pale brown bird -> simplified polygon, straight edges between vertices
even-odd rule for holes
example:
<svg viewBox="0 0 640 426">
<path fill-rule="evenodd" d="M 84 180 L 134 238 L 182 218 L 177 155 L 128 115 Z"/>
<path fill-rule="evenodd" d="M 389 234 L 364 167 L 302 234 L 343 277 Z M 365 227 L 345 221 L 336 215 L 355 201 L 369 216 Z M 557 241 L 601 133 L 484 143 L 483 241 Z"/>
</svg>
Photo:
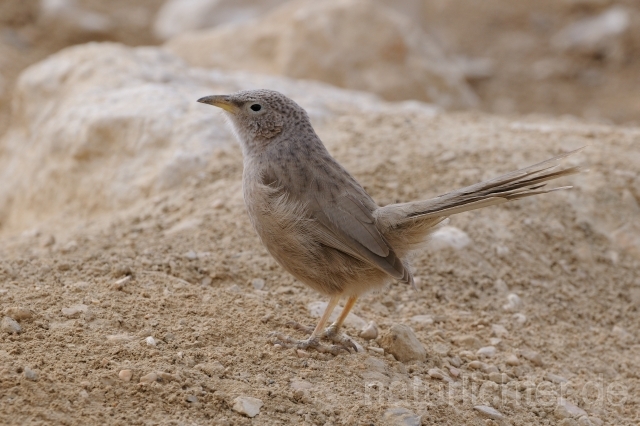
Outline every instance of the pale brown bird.
<svg viewBox="0 0 640 426">
<path fill-rule="evenodd" d="M 578 167 L 559 169 L 560 160 L 573 153 L 565 153 L 533 166 L 427 200 L 378 206 L 357 181 L 331 156 L 314 130 L 304 109 L 286 96 L 272 90 L 252 90 L 226 95 L 203 97 L 197 101 L 222 108 L 229 118 L 241 145 L 244 159 L 243 182 L 244 199 L 251 222 L 265 247 L 281 266 L 306 285 L 330 297 L 328 306 L 308 340 L 298 341 L 276 332 L 276 342 L 287 347 L 311 348 L 335 353 L 339 346 L 325 347 L 319 344 L 320 337 L 326 337 L 345 346 L 352 346 L 352 342 L 337 332 L 359 296 L 368 291 L 379 288 L 393 280 L 413 285 L 413 275 L 407 264 L 407 255 L 421 245 L 438 224 L 451 215 L 564 188 L 544 189 L 544 182 L 578 172 Z M 333 310 L 343 296 L 349 298 L 338 319 L 323 333 L 324 328 Z"/>
</svg>

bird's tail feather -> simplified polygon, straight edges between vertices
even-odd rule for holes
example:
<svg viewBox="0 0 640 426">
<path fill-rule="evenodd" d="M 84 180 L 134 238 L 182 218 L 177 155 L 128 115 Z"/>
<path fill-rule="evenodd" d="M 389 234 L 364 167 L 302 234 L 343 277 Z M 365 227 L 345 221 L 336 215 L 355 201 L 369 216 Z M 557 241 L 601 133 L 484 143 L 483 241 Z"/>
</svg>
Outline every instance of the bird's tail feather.
<svg viewBox="0 0 640 426">
<path fill-rule="evenodd" d="M 546 182 L 555 179 L 580 172 L 580 167 L 560 168 L 562 160 L 584 148 L 579 149 L 562 154 L 532 166 L 508 173 L 498 177 L 441 195 L 432 199 L 406 203 L 394 204 L 379 208 L 376 212 L 378 223 L 384 228 L 389 229 L 418 222 L 431 221 L 435 224 L 440 222 L 439 218 L 443 218 L 455 214 L 499 204 L 509 201 L 540 194 L 572 188 L 568 186 L 551 188 L 545 188 Z"/>
</svg>

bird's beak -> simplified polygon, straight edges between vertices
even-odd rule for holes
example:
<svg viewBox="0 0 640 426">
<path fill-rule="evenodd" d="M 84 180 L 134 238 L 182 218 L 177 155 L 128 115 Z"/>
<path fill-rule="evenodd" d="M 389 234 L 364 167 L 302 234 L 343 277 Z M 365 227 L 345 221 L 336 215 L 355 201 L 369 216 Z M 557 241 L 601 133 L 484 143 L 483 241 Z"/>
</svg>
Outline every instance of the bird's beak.
<svg viewBox="0 0 640 426">
<path fill-rule="evenodd" d="M 223 109 L 233 114 L 235 114 L 239 111 L 239 107 L 232 103 L 230 97 L 225 95 L 215 95 L 211 96 L 201 97 L 197 102 L 203 103 L 215 106 Z"/>
</svg>

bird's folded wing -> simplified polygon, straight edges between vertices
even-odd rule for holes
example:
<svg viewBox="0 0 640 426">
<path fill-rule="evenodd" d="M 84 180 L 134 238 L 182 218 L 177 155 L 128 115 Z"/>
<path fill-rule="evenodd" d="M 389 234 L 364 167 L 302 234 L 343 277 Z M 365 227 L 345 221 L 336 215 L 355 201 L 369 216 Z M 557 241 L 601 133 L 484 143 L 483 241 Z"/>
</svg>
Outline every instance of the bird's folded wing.
<svg viewBox="0 0 640 426">
<path fill-rule="evenodd" d="M 397 279 L 402 280 L 407 280 L 409 275 L 401 261 L 394 253 L 377 228 L 371 213 L 357 198 L 359 194 L 351 194 L 346 191 L 340 194 L 326 194 L 322 192 L 318 192 L 315 197 L 308 205 L 312 216 L 318 223 L 317 236 L 322 243 L 357 258 L 368 262 Z"/>
</svg>

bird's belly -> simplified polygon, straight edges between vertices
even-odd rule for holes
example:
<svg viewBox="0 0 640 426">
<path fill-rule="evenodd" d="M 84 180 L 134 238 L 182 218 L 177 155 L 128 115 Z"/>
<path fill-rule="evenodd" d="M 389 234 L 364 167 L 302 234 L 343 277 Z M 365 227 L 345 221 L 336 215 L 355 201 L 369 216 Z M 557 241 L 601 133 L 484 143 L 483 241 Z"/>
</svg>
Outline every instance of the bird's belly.
<svg viewBox="0 0 640 426">
<path fill-rule="evenodd" d="M 293 201 L 281 191 L 265 185 L 254 185 L 254 188 L 244 188 L 245 202 L 252 225 L 267 250 L 281 266 L 299 280 L 319 292 L 327 295 L 344 294 L 360 294 L 383 285 L 389 281 L 389 277 L 383 272 L 367 263 L 338 250 L 320 243 L 318 238 L 317 223 L 310 215 L 305 205 Z"/>
</svg>

